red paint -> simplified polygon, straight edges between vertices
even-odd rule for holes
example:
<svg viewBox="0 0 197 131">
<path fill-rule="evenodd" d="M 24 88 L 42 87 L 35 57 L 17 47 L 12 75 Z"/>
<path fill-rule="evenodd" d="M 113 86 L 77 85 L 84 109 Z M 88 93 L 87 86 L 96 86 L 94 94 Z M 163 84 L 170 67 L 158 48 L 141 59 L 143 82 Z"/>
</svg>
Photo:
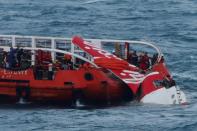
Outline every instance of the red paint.
<svg viewBox="0 0 197 131">
<path fill-rule="evenodd" d="M 72 42 L 86 52 L 93 56 L 95 64 L 101 68 L 95 68 L 86 63 L 77 70 L 61 70 L 60 68 L 55 72 L 54 76 L 54 80 L 46 80 L 48 79 L 36 80 L 35 77 L 35 71 L 31 68 L 26 70 L 20 71 L 13 71 L 4 69 L 0 69 L 0 95 L 5 95 L 15 97 L 17 97 L 17 90 L 21 88 L 30 90 L 29 99 L 32 101 L 38 101 L 47 100 L 67 102 L 72 102 L 75 98 L 81 97 L 84 101 L 89 102 L 93 102 L 97 103 L 110 101 L 115 102 L 123 100 L 125 94 L 128 93 L 128 88 L 133 94 L 134 98 L 138 96 L 140 98 L 160 88 L 155 86 L 154 83 L 155 80 L 163 80 L 169 73 L 163 62 L 153 66 L 153 69 L 145 74 L 140 73 L 140 69 L 136 67 L 131 66 L 126 60 L 121 59 L 110 53 L 95 47 L 81 38 L 77 36 L 72 39 Z M 52 57 L 47 53 L 43 53 L 42 51 L 38 51 L 38 57 L 37 55 L 38 65 L 42 63 L 43 59 L 48 61 Z M 76 96 L 75 92 L 80 92 L 82 96 Z M 71 56 L 65 55 L 65 59 L 71 59 Z M 55 65 L 56 67 L 60 67 L 58 61 Z M 158 72 L 158 74 L 154 73 L 154 75 L 148 75 L 154 72 Z M 142 94 L 137 94 L 140 88 Z M 144 58 L 146 62 L 148 58 Z M 23 97 L 25 94 L 23 91 Z"/>
<path fill-rule="evenodd" d="M 31 101 L 38 100 L 49 100 L 66 101 L 70 101 L 73 99 L 72 92 L 74 90 L 80 89 L 84 92 L 84 96 L 86 99 L 86 101 L 90 100 L 101 101 L 105 99 L 106 100 L 108 95 L 111 97 L 107 99 L 114 100 L 121 100 L 123 96 L 123 93 L 124 89 L 119 85 L 120 81 L 117 81 L 108 77 L 109 76 L 100 69 L 90 68 L 82 68 L 78 70 L 60 70 L 55 73 L 55 79 L 53 80 L 37 80 L 34 78 L 33 69 L 31 69 L 25 70 L 26 74 L 20 74 L 19 71 L 9 71 L 4 69 L 0 69 L 0 75 L 1 79 L 0 86 L 0 94 L 5 94 L 11 96 L 15 96 L 16 98 L 16 89 L 19 87 L 25 87 L 23 88 L 29 87 L 31 91 L 30 99 Z M 93 80 L 86 80 L 84 76 L 87 73 L 91 73 L 93 77 Z M 7 76 L 9 73 L 13 75 L 8 78 L 2 76 Z M 65 84 L 66 82 L 73 83 L 73 85 L 67 85 Z M 29 81 L 27 82 L 18 82 L 20 81 Z"/>
</svg>

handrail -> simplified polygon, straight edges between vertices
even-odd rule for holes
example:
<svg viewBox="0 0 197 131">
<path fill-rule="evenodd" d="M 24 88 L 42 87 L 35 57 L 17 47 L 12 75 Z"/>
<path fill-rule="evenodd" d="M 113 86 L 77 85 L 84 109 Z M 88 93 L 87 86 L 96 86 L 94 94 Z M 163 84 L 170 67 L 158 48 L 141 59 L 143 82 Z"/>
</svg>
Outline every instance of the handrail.
<svg viewBox="0 0 197 131">
<path fill-rule="evenodd" d="M 120 40 L 106 39 L 86 39 L 84 40 L 91 41 L 98 40 L 99 42 L 99 40 L 104 42 L 108 42 L 121 43 L 137 44 L 140 44 L 149 46 L 153 48 L 157 51 L 158 55 L 158 57 L 157 61 L 160 61 L 162 56 L 162 52 L 161 52 L 160 48 L 157 47 L 153 44 L 143 41 L 139 41 L 129 40 Z"/>
<path fill-rule="evenodd" d="M 74 53 L 69 52 L 61 50 L 56 49 L 42 48 L 36 48 L 26 47 L 23 49 L 32 50 L 41 50 L 45 51 L 54 52 L 66 54 L 70 55 L 85 61 L 86 62 L 90 63 L 91 64 L 95 67 L 98 68 L 98 66 L 94 63 L 87 59 L 81 56 Z"/>
<path fill-rule="evenodd" d="M 29 36 L 15 35 L 0 35 L 0 37 L 12 37 L 25 38 L 30 38 L 43 39 L 52 39 L 65 40 L 71 40 L 71 38 L 55 37 L 51 37 L 39 36 Z"/>
<path fill-rule="evenodd" d="M 138 41 L 126 40 L 120 40 L 104 39 L 84 39 L 87 41 L 92 41 L 107 42 L 121 43 L 125 43 L 126 42 L 130 44 L 139 44 L 146 45 L 153 48 L 157 51 L 158 55 L 157 62 L 159 62 L 160 61 L 162 57 L 162 53 L 160 49 L 154 45 L 154 44 L 142 41 Z M 0 35 L 0 37 L 4 37 L 17 38 L 29 38 L 33 40 L 34 39 L 43 39 L 58 40 L 64 40 L 71 41 L 71 38 L 54 37 L 48 37 L 42 36 L 44 37 L 38 36 L 29 36 L 13 35 Z M 45 50 L 47 49 L 45 48 L 44 48 Z"/>
</svg>

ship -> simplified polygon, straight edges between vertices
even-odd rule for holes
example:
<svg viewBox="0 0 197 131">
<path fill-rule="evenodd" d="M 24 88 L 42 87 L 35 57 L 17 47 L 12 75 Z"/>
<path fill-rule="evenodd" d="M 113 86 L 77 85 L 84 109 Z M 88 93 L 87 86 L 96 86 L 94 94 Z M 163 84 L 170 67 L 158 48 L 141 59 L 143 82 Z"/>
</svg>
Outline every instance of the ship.
<svg viewBox="0 0 197 131">
<path fill-rule="evenodd" d="M 141 103 L 164 104 L 164 105 L 173 104 L 186 104 L 187 100 L 185 94 L 176 83 L 173 77 L 170 73 L 166 65 L 164 56 L 160 49 L 154 44 L 148 42 L 132 40 L 93 39 L 84 39 L 78 35 L 71 38 L 30 36 L 8 35 L 0 35 L 0 103 L 15 103 L 21 101 L 36 103 L 47 103 L 56 104 L 75 105 L 79 102 L 85 105 L 104 105 L 124 103 L 128 103 L 134 101 Z M 147 59 L 143 59 L 145 55 Z"/>
</svg>

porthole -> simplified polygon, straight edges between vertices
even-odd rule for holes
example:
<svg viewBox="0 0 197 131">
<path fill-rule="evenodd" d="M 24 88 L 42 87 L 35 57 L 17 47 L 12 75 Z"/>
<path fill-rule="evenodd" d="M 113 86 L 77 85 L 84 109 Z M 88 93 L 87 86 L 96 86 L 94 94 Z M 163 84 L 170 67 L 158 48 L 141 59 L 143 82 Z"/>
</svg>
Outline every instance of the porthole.
<svg viewBox="0 0 197 131">
<path fill-rule="evenodd" d="M 84 78 L 86 79 L 84 80 L 90 81 L 94 79 L 93 75 L 90 73 L 85 73 Z"/>
</svg>

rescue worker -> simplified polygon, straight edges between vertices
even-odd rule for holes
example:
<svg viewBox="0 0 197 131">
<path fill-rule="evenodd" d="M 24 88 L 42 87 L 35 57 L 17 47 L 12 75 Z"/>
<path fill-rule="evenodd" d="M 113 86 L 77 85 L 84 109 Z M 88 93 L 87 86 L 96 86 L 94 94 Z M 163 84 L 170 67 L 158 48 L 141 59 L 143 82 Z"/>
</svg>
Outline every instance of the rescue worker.
<svg viewBox="0 0 197 131">
<path fill-rule="evenodd" d="M 82 65 L 83 68 L 87 69 L 92 66 L 89 64 L 91 63 L 86 62 Z"/>
<path fill-rule="evenodd" d="M 67 54 L 64 55 L 64 60 L 68 62 L 70 62 L 72 58 L 71 55 Z"/>
<path fill-rule="evenodd" d="M 163 86 L 167 88 L 169 88 L 176 85 L 175 79 L 174 81 L 170 75 L 166 75 L 168 76 L 165 76 L 164 81 L 163 79 L 162 86 Z"/>
<path fill-rule="evenodd" d="M 153 54 L 153 56 L 151 60 L 151 65 L 153 65 L 157 62 L 158 54 L 156 53 L 157 54 Z"/>
<path fill-rule="evenodd" d="M 50 61 L 48 65 L 48 80 L 53 80 L 53 65 L 51 61 Z"/>
<path fill-rule="evenodd" d="M 66 61 L 64 60 L 62 63 L 62 68 L 63 70 L 67 70 L 68 68 Z"/>
<path fill-rule="evenodd" d="M 19 49 L 18 48 L 16 57 L 17 59 L 17 63 L 20 68 L 21 66 L 21 60 L 23 53 L 23 49 Z"/>
<path fill-rule="evenodd" d="M 7 52 L 4 51 L 3 54 L 3 62 L 2 63 L 4 68 L 8 68 L 9 67 L 7 59 Z"/>
<path fill-rule="evenodd" d="M 14 64 L 14 51 L 13 47 L 10 47 L 10 52 L 8 54 L 8 68 L 13 68 Z"/>
<path fill-rule="evenodd" d="M 150 64 L 149 60 L 150 60 L 148 56 L 148 53 L 146 52 L 144 53 L 143 54 L 140 58 L 140 62 L 139 60 L 140 64 L 140 68 L 143 70 L 147 70 L 149 68 Z"/>
<path fill-rule="evenodd" d="M 73 68 L 73 64 L 71 60 L 72 60 L 72 56 L 68 54 L 65 54 L 64 57 L 65 64 L 67 65 L 67 69 L 71 70 Z"/>
<path fill-rule="evenodd" d="M 160 63 L 164 63 L 165 61 L 163 56 L 162 56 L 160 61 L 158 62 Z"/>
<path fill-rule="evenodd" d="M 138 66 L 138 57 L 136 52 L 135 50 L 132 54 L 130 59 L 131 63 L 132 64 L 136 66 Z"/>
<path fill-rule="evenodd" d="M 55 64 L 55 68 L 56 70 L 60 70 L 61 66 L 60 62 L 57 60 L 56 60 Z"/>
</svg>

